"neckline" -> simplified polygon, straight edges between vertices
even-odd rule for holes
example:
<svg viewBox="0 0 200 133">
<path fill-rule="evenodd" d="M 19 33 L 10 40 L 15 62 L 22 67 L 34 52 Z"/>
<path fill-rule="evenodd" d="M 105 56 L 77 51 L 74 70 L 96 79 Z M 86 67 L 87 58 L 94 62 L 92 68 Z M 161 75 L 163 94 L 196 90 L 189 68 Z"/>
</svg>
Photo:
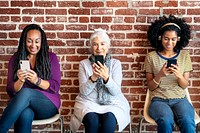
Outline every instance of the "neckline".
<svg viewBox="0 0 200 133">
<path fill-rule="evenodd" d="M 180 53 L 180 49 L 176 54 L 176 55 L 170 58 L 169 58 L 162 56 L 157 50 L 156 52 L 160 58 L 161 57 L 163 59 L 167 60 L 171 59 L 175 59 Z"/>
</svg>

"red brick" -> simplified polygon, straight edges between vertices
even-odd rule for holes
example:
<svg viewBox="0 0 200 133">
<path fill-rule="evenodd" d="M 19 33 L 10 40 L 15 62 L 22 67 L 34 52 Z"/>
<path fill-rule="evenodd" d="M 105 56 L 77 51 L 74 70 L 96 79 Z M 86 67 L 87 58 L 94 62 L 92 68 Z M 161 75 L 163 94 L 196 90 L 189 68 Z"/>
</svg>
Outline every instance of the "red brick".
<svg viewBox="0 0 200 133">
<path fill-rule="evenodd" d="M 68 40 L 70 41 L 66 41 L 66 45 L 69 46 L 84 46 L 84 41 L 80 40 Z"/>
<path fill-rule="evenodd" d="M 177 15 L 181 15 L 186 14 L 186 10 L 184 9 L 181 10 L 177 9 L 164 9 L 163 12 L 164 14 L 168 15 L 172 14 Z"/>
<path fill-rule="evenodd" d="M 7 38 L 7 34 L 4 32 L 0 32 L 0 38 Z"/>
<path fill-rule="evenodd" d="M 115 2 L 111 1 L 107 1 L 106 4 L 107 7 L 128 7 L 128 3 L 125 1 L 117 1 Z"/>
<path fill-rule="evenodd" d="M 70 25 L 66 25 L 66 30 L 73 30 L 82 31 L 86 31 L 87 29 L 87 25 L 80 25 L 76 24 L 72 24 Z"/>
<path fill-rule="evenodd" d="M 89 18 L 87 17 L 80 17 L 79 20 L 80 23 L 88 23 L 89 22 Z"/>
<path fill-rule="evenodd" d="M 112 46 L 117 47 L 121 47 L 119 46 L 124 47 L 131 47 L 132 45 L 132 41 L 112 41 L 111 46 L 112 48 Z"/>
<path fill-rule="evenodd" d="M 145 0 L 147 1 L 133 1 L 132 6 L 133 7 L 152 7 L 153 5 L 153 1 L 149 1 Z"/>
<path fill-rule="evenodd" d="M 14 46 L 18 45 L 18 41 L 14 40 L 0 40 L 0 46 Z"/>
<path fill-rule="evenodd" d="M 57 35 L 59 38 L 72 39 L 72 38 L 75 39 L 79 38 L 79 34 L 77 33 L 61 32 L 58 32 Z"/>
<path fill-rule="evenodd" d="M 158 9 L 140 9 L 139 12 L 139 14 L 144 15 L 153 15 L 151 14 L 155 15 L 159 15 L 160 14 L 160 10 Z"/>
<path fill-rule="evenodd" d="M 85 54 L 90 54 L 89 48 L 77 48 L 77 53 L 82 55 Z"/>
<path fill-rule="evenodd" d="M 155 4 L 156 7 L 177 7 L 178 5 L 178 1 L 169 1 L 168 3 L 164 3 L 161 1 L 156 1 Z"/>
<path fill-rule="evenodd" d="M 47 16 L 45 22 L 56 22 L 56 17 L 54 16 Z"/>
<path fill-rule="evenodd" d="M 135 22 L 135 18 L 133 17 L 125 17 L 124 20 L 124 22 L 129 23 L 134 23 Z"/>
<path fill-rule="evenodd" d="M 134 9 L 117 9 L 115 12 L 116 15 L 136 15 L 137 13 L 138 12 Z"/>
<path fill-rule="evenodd" d="M 30 14 L 34 15 L 35 14 L 40 14 L 40 15 L 44 14 L 44 9 L 23 9 L 22 12 L 24 14 Z"/>
<path fill-rule="evenodd" d="M 113 30 L 132 30 L 132 25 L 120 25 L 114 24 L 116 25 L 112 25 L 111 28 Z"/>
<path fill-rule="evenodd" d="M 58 1 L 58 6 L 61 7 L 79 7 L 80 6 L 79 1 Z"/>
<path fill-rule="evenodd" d="M 90 22 L 100 23 L 101 21 L 101 17 L 91 17 L 90 20 Z"/>
<path fill-rule="evenodd" d="M 11 1 L 11 6 L 14 7 L 32 7 L 33 5 L 34 4 L 30 1 Z"/>
<path fill-rule="evenodd" d="M 73 48 L 65 48 L 67 49 L 59 48 L 54 48 L 54 52 L 60 55 L 63 54 L 75 54 L 75 49 Z"/>
<path fill-rule="evenodd" d="M 34 4 L 34 6 L 39 7 L 56 7 L 56 1 L 35 1 Z"/>
<path fill-rule="evenodd" d="M 46 9 L 46 14 L 51 15 L 67 15 L 67 9 Z"/>
<path fill-rule="evenodd" d="M 5 8 L 7 9 L 3 8 L 0 8 L 0 14 L 20 14 L 20 9 L 14 8 Z"/>
<path fill-rule="evenodd" d="M 8 7 L 9 6 L 9 2 L 8 4 L 9 1 L 0 1 L 0 7 Z"/>
<path fill-rule="evenodd" d="M 47 30 L 64 30 L 64 25 L 62 24 L 45 24 L 41 26 L 44 28 L 42 29 Z"/>
<path fill-rule="evenodd" d="M 142 39 L 146 39 L 147 37 L 148 36 L 144 33 L 127 33 L 127 38 L 132 39 L 137 38 Z"/>
<path fill-rule="evenodd" d="M 11 21 L 16 22 L 20 22 L 21 21 L 21 17 L 19 16 L 11 16 Z"/>
<path fill-rule="evenodd" d="M 92 15 L 113 15 L 113 9 L 91 9 Z"/>
<path fill-rule="evenodd" d="M 7 16 L 0 16 L 0 22 L 8 22 L 9 21 L 9 17 Z"/>
<path fill-rule="evenodd" d="M 10 32 L 9 35 L 10 38 L 20 38 L 21 34 L 21 32 Z"/>
<path fill-rule="evenodd" d="M 112 22 L 112 17 L 107 16 L 109 17 L 103 16 L 102 19 L 102 23 L 108 23 Z"/>
<path fill-rule="evenodd" d="M 44 22 L 44 17 L 34 17 L 34 21 L 39 22 Z"/>
<path fill-rule="evenodd" d="M 82 2 L 82 6 L 85 7 L 104 7 L 104 3 L 102 2 Z"/>
<path fill-rule="evenodd" d="M 90 9 L 69 9 L 68 12 L 69 14 L 74 15 L 90 15 Z"/>
<path fill-rule="evenodd" d="M 24 17 L 22 17 L 22 21 L 25 22 L 32 22 L 32 17 L 26 16 Z"/>
</svg>

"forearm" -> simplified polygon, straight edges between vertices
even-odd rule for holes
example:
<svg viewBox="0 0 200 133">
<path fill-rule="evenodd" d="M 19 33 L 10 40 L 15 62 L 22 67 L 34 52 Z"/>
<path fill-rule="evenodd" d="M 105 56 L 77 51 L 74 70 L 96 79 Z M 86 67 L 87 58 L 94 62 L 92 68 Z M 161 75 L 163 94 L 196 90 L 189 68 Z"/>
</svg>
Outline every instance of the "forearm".
<svg viewBox="0 0 200 133">
<path fill-rule="evenodd" d="M 19 79 L 14 83 L 14 88 L 15 92 L 16 92 L 20 91 L 25 81 L 23 81 Z"/>
<path fill-rule="evenodd" d="M 162 76 L 162 74 L 158 73 L 156 76 L 151 79 L 148 83 L 148 87 L 150 90 L 154 90 L 159 86 Z"/>
<path fill-rule="evenodd" d="M 184 89 L 187 88 L 188 84 L 189 84 L 188 80 L 186 80 L 183 76 L 177 79 L 178 81 L 179 86 Z"/>
<path fill-rule="evenodd" d="M 47 80 L 44 80 L 40 78 L 40 79 L 38 78 L 38 81 L 36 82 L 36 85 L 41 88 L 41 89 L 46 90 L 49 88 L 50 84 Z M 38 84 L 37 82 L 39 82 Z M 40 81 L 39 80 L 40 80 Z"/>
</svg>

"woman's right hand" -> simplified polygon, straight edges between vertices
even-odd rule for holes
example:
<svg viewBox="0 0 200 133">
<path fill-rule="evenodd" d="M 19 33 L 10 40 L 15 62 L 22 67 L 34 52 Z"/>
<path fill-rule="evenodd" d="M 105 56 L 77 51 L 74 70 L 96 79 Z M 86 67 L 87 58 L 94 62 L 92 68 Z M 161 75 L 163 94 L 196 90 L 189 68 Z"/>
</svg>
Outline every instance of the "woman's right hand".
<svg viewBox="0 0 200 133">
<path fill-rule="evenodd" d="M 25 82 L 26 76 L 27 76 L 26 71 L 24 71 L 20 69 L 17 71 L 17 75 L 18 79 L 22 82 Z"/>
<path fill-rule="evenodd" d="M 167 67 L 167 63 L 164 63 L 164 64 L 159 72 L 161 78 L 162 77 L 163 77 L 170 74 L 171 72 L 172 71 L 168 68 Z"/>
</svg>

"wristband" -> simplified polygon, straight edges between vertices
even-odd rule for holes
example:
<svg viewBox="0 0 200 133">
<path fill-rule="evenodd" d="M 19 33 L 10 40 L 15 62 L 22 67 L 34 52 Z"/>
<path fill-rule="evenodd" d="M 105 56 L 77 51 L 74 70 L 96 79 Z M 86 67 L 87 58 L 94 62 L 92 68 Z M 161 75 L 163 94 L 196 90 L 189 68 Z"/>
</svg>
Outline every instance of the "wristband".
<svg viewBox="0 0 200 133">
<path fill-rule="evenodd" d="M 89 80 L 93 83 L 97 82 L 93 80 L 92 80 L 91 76 L 92 77 L 91 75 L 89 78 Z"/>
<path fill-rule="evenodd" d="M 39 86 L 41 82 L 41 78 L 39 76 L 38 79 L 36 83 L 35 84 L 35 85 Z"/>
<path fill-rule="evenodd" d="M 153 77 L 153 81 L 156 85 L 160 85 L 159 84 Z"/>
</svg>

